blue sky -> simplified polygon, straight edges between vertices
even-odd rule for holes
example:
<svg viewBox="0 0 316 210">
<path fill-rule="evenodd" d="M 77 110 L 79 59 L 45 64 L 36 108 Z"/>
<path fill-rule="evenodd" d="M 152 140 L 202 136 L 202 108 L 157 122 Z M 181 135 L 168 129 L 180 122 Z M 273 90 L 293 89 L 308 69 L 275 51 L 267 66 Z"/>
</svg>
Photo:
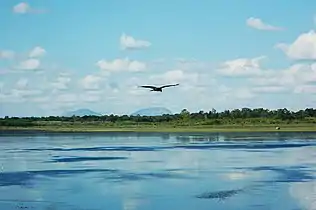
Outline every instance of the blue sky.
<svg viewBox="0 0 316 210">
<path fill-rule="evenodd" d="M 176 113 L 185 108 L 194 111 L 214 109 L 219 110 L 249 107 L 302 109 L 316 106 L 316 41 L 315 26 L 316 4 L 312 1 L 274 1 L 254 2 L 249 0 L 235 1 L 209 1 L 199 2 L 186 0 L 164 1 L 100 1 L 70 1 L 58 0 L 50 1 L 36 0 L 22 1 L 5 0 L 0 2 L 0 102 L 0 115 L 28 116 L 33 115 L 53 115 L 79 108 L 88 108 L 101 113 L 128 114 L 138 109 L 153 106 L 163 106 Z M 136 87 L 145 84 L 161 85 L 167 83 L 181 83 L 178 87 L 166 89 L 163 93 L 154 93 Z"/>
</svg>

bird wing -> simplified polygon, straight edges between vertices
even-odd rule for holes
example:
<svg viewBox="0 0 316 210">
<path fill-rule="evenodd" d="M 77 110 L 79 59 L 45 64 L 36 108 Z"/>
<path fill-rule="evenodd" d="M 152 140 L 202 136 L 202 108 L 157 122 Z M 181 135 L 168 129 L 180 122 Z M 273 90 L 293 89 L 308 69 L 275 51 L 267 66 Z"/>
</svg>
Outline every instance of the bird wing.
<svg viewBox="0 0 316 210">
<path fill-rule="evenodd" d="M 169 85 L 166 85 L 159 87 L 162 88 L 174 86 L 178 86 L 180 84 L 173 84 Z"/>
<path fill-rule="evenodd" d="M 140 86 L 138 87 L 151 88 L 157 88 L 153 86 L 143 85 L 144 86 Z"/>
</svg>

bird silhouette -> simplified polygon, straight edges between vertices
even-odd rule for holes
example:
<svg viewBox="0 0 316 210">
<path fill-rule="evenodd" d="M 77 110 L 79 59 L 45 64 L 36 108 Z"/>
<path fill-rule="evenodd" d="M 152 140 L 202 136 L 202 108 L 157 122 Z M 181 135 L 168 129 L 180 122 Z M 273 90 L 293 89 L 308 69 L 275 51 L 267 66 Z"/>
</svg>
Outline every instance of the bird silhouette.
<svg viewBox="0 0 316 210">
<path fill-rule="evenodd" d="M 147 88 L 151 88 L 152 90 L 151 91 L 163 92 L 162 91 L 162 89 L 168 87 L 177 86 L 180 84 L 169 84 L 171 85 L 167 85 L 161 86 L 159 87 L 146 85 L 140 86 L 139 87 Z"/>
</svg>

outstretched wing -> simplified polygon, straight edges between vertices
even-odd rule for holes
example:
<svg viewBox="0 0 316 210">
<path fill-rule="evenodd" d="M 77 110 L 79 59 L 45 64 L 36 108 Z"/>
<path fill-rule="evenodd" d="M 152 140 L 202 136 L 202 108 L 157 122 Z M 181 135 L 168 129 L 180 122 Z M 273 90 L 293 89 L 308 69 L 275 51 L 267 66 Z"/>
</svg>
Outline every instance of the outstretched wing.
<svg viewBox="0 0 316 210">
<path fill-rule="evenodd" d="M 139 87 L 148 88 L 152 88 L 153 89 L 157 87 L 144 85 L 143 86 L 139 86 Z"/>
<path fill-rule="evenodd" d="M 166 85 L 160 87 L 162 88 L 175 86 L 178 86 L 180 84 L 172 84 L 170 85 Z"/>
</svg>

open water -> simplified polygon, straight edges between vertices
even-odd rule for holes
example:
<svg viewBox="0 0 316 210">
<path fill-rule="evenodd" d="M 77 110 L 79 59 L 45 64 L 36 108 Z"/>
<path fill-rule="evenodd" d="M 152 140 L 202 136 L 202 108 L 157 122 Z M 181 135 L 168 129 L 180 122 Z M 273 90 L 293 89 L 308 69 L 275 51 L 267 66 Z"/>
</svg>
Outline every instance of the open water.
<svg viewBox="0 0 316 210">
<path fill-rule="evenodd" d="M 170 210 L 178 209 L 185 210 L 208 210 L 212 209 L 235 210 L 316 210 L 316 132 L 302 133 L 215 133 L 211 134 L 197 133 L 83 133 L 0 132 L 0 210 L 26 209 L 39 210 Z"/>
</svg>

